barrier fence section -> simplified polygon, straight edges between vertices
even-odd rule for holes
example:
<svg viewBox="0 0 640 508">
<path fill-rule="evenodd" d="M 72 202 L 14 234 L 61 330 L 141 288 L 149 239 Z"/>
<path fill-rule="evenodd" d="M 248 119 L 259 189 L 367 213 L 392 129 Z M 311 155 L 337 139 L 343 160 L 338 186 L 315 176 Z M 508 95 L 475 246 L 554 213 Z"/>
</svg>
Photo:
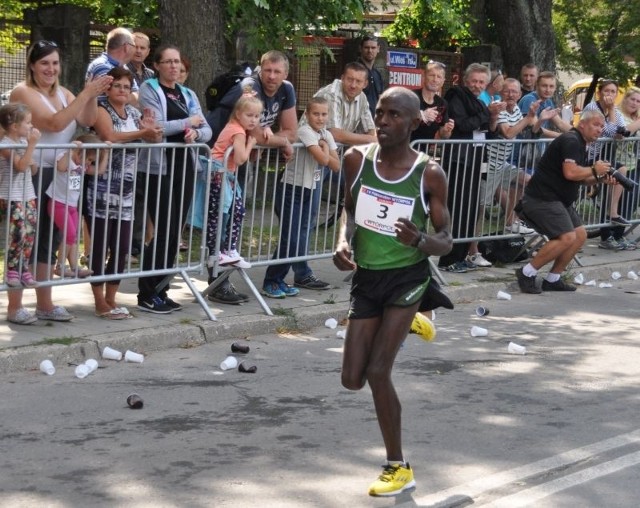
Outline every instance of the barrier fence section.
<svg viewBox="0 0 640 508">
<path fill-rule="evenodd" d="M 548 139 L 527 140 L 521 139 L 507 140 L 493 139 L 480 142 L 468 140 L 416 140 L 411 144 L 415 149 L 428 153 L 439 162 L 446 174 L 449 182 L 448 204 L 451 214 L 452 233 L 455 244 L 503 239 L 513 239 L 525 236 L 527 247 L 539 240 L 546 241 L 540 234 L 530 232 L 528 227 L 520 223 L 514 209 L 531 177 L 542 154 L 552 140 Z M 610 230 L 612 225 L 608 217 L 620 214 L 632 223 L 627 234 L 640 224 L 640 218 L 637 213 L 639 194 L 640 170 L 638 166 L 638 138 L 626 138 L 622 140 L 601 139 L 592 145 L 589 154 L 591 160 L 606 160 L 637 183 L 631 190 L 622 190 L 617 207 L 612 200 L 616 194 L 611 186 L 582 186 L 576 206 L 587 230 Z"/>
<path fill-rule="evenodd" d="M 276 148 L 257 147 L 249 161 L 234 173 L 227 171 L 230 149 L 221 165 L 210 160 L 207 145 L 133 143 L 129 144 L 39 145 L 36 172 L 33 179 L 38 198 L 32 258 L 24 221 L 5 220 L 0 227 L 5 241 L 0 241 L 3 260 L 0 290 L 8 290 L 8 268 L 19 273 L 28 267 L 42 286 L 115 281 L 126 278 L 145 278 L 160 292 L 176 274 L 182 277 L 209 318 L 216 320 L 203 297 L 210 293 L 232 273 L 240 273 L 267 314 L 273 314 L 244 269 L 220 264 L 220 253 L 239 252 L 254 268 L 286 264 L 301 269 L 305 267 L 296 264 L 333 256 L 343 201 L 343 174 L 319 167 L 311 178 L 304 175 L 305 148 L 295 143 L 293 156 L 287 162 Z M 539 238 L 540 234 L 525 235 L 512 211 L 550 139 L 536 140 L 417 140 L 412 146 L 431 155 L 441 164 L 449 180 L 449 203 L 454 244 L 510 238 Z M 613 190 L 607 186 L 597 194 L 587 187 L 582 187 L 577 207 L 587 229 L 608 228 Z M 638 137 L 621 140 L 600 140 L 595 157 L 627 164 L 619 170 L 638 182 Z M 621 194 L 620 214 L 638 226 L 638 186 Z M 168 174 L 158 178 L 149 162 L 149 150 L 159 150 Z M 202 274 L 209 271 L 209 286 L 201 293 L 188 275 Z M 0 176 L 0 180 L 15 187 L 20 174 L 11 171 Z M 50 209 L 47 193 L 55 189 L 62 204 Z M 80 271 L 78 259 L 81 255 L 92 275 Z M 14 196 L 12 201 L 24 208 L 27 196 Z M 74 198 L 84 220 L 73 218 Z M 50 254 L 58 251 L 59 269 Z M 15 151 L 20 145 L 3 145 Z M 212 202 L 218 211 L 209 213 Z M 445 282 L 435 266 L 435 275 Z M 74 165 L 67 163 L 71 152 Z M 212 188 L 217 194 L 210 201 Z M 66 258 L 71 266 L 64 268 Z"/>
<path fill-rule="evenodd" d="M 13 189 L 10 203 L 3 203 L 2 242 L 2 277 L 0 291 L 22 286 L 20 278 L 26 270 L 37 279 L 39 287 L 84 283 L 113 283 L 126 278 L 136 278 L 161 293 L 175 275 L 181 276 L 209 318 L 215 320 L 215 316 L 188 275 L 204 272 L 206 251 L 204 236 L 192 226 L 186 226 L 188 213 L 196 187 L 197 153 L 208 153 L 209 149 L 205 144 L 186 145 L 175 143 L 153 144 L 140 143 L 118 144 L 86 144 L 38 145 L 34 158 L 36 169 L 31 179 L 28 172 L 4 171 L 0 176 L 0 188 Z M 159 164 L 168 167 L 164 176 L 158 176 L 149 155 L 153 151 L 157 151 Z M 25 145 L 2 145 L 12 151 L 8 166 L 13 169 L 13 158 L 17 149 L 24 149 Z M 35 190 L 34 211 L 29 212 L 29 189 Z M 181 238 L 185 238 L 186 248 L 181 247 Z M 18 280 L 9 278 L 17 273 Z"/>
</svg>

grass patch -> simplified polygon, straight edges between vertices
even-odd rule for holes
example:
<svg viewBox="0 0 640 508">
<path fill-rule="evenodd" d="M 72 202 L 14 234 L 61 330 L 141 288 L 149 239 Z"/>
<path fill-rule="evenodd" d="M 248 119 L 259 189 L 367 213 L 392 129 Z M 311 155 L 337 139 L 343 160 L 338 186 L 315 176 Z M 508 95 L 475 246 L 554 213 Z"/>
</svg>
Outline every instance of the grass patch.
<svg viewBox="0 0 640 508">
<path fill-rule="evenodd" d="M 281 316 L 285 317 L 284 323 L 276 328 L 276 332 L 280 334 L 289 333 L 298 333 L 302 331 L 302 330 L 298 322 L 297 317 L 294 310 L 290 308 L 274 308 L 273 311 L 274 315 Z"/>
<path fill-rule="evenodd" d="M 335 304 L 336 302 L 336 295 L 332 293 L 322 302 L 325 304 Z"/>
</svg>

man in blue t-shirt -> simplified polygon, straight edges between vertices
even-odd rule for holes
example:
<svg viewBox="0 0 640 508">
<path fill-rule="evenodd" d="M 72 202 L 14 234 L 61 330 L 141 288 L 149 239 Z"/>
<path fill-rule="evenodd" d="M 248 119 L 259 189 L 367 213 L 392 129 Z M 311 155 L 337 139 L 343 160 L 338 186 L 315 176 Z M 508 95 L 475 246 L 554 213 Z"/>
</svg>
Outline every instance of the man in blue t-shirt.
<svg viewBox="0 0 640 508">
<path fill-rule="evenodd" d="M 293 85 L 286 80 L 289 70 L 289 62 L 285 54 L 279 51 L 272 50 L 262 55 L 257 77 L 248 77 L 232 87 L 224 96 L 217 107 L 212 111 L 208 112 L 206 118 L 213 131 L 211 143 L 215 143 L 216 139 L 226 124 L 236 102 L 242 95 L 244 86 L 251 86 L 264 105 L 259 124 L 250 134 L 256 138 L 257 145 L 276 148 L 288 159 L 293 155 L 292 143 L 296 141 L 298 124 L 296 112 L 296 97 Z M 239 304 L 249 301 L 249 296 L 237 292 L 227 277 L 207 298 L 212 301 L 225 304 Z M 267 140 L 265 130 L 277 122 L 278 128 Z M 209 285 L 215 280 L 209 267 Z M 238 173 L 238 181 L 243 182 L 242 174 Z"/>
</svg>

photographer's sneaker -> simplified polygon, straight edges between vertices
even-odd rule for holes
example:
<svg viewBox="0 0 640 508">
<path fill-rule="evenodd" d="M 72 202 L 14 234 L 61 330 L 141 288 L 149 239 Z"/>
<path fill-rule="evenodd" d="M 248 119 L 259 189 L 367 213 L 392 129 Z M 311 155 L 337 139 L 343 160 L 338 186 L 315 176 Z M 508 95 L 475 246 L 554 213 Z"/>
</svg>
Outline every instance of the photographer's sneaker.
<svg viewBox="0 0 640 508">
<path fill-rule="evenodd" d="M 535 276 L 531 277 L 524 275 L 522 266 L 521 268 L 515 270 L 515 272 L 520 290 L 524 293 L 533 294 L 538 294 L 542 293 L 542 288 L 538 287 Z"/>
<path fill-rule="evenodd" d="M 568 283 L 562 279 L 560 279 L 554 282 L 550 282 L 545 279 L 542 282 L 542 291 L 576 291 L 577 287 L 575 285 Z"/>
<path fill-rule="evenodd" d="M 374 496 L 395 496 L 409 489 L 414 488 L 416 484 L 412 470 L 408 462 L 405 467 L 400 464 L 390 464 L 383 466 L 383 471 L 377 480 L 370 485 L 369 490 L 369 495 Z"/>
</svg>

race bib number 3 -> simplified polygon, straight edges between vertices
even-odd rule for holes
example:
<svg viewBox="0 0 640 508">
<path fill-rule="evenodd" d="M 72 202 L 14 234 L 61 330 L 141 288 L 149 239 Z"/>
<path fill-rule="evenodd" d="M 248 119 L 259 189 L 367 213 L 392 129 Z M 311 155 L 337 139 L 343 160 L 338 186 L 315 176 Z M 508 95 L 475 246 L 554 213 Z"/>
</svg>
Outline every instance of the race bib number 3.
<svg viewBox="0 0 640 508">
<path fill-rule="evenodd" d="M 363 185 L 360 190 L 357 200 L 355 215 L 355 220 L 357 225 L 378 233 L 390 236 L 396 236 L 394 224 L 401 218 L 409 218 L 412 216 L 415 203 L 415 199 L 389 193 L 368 187 Z"/>
</svg>

